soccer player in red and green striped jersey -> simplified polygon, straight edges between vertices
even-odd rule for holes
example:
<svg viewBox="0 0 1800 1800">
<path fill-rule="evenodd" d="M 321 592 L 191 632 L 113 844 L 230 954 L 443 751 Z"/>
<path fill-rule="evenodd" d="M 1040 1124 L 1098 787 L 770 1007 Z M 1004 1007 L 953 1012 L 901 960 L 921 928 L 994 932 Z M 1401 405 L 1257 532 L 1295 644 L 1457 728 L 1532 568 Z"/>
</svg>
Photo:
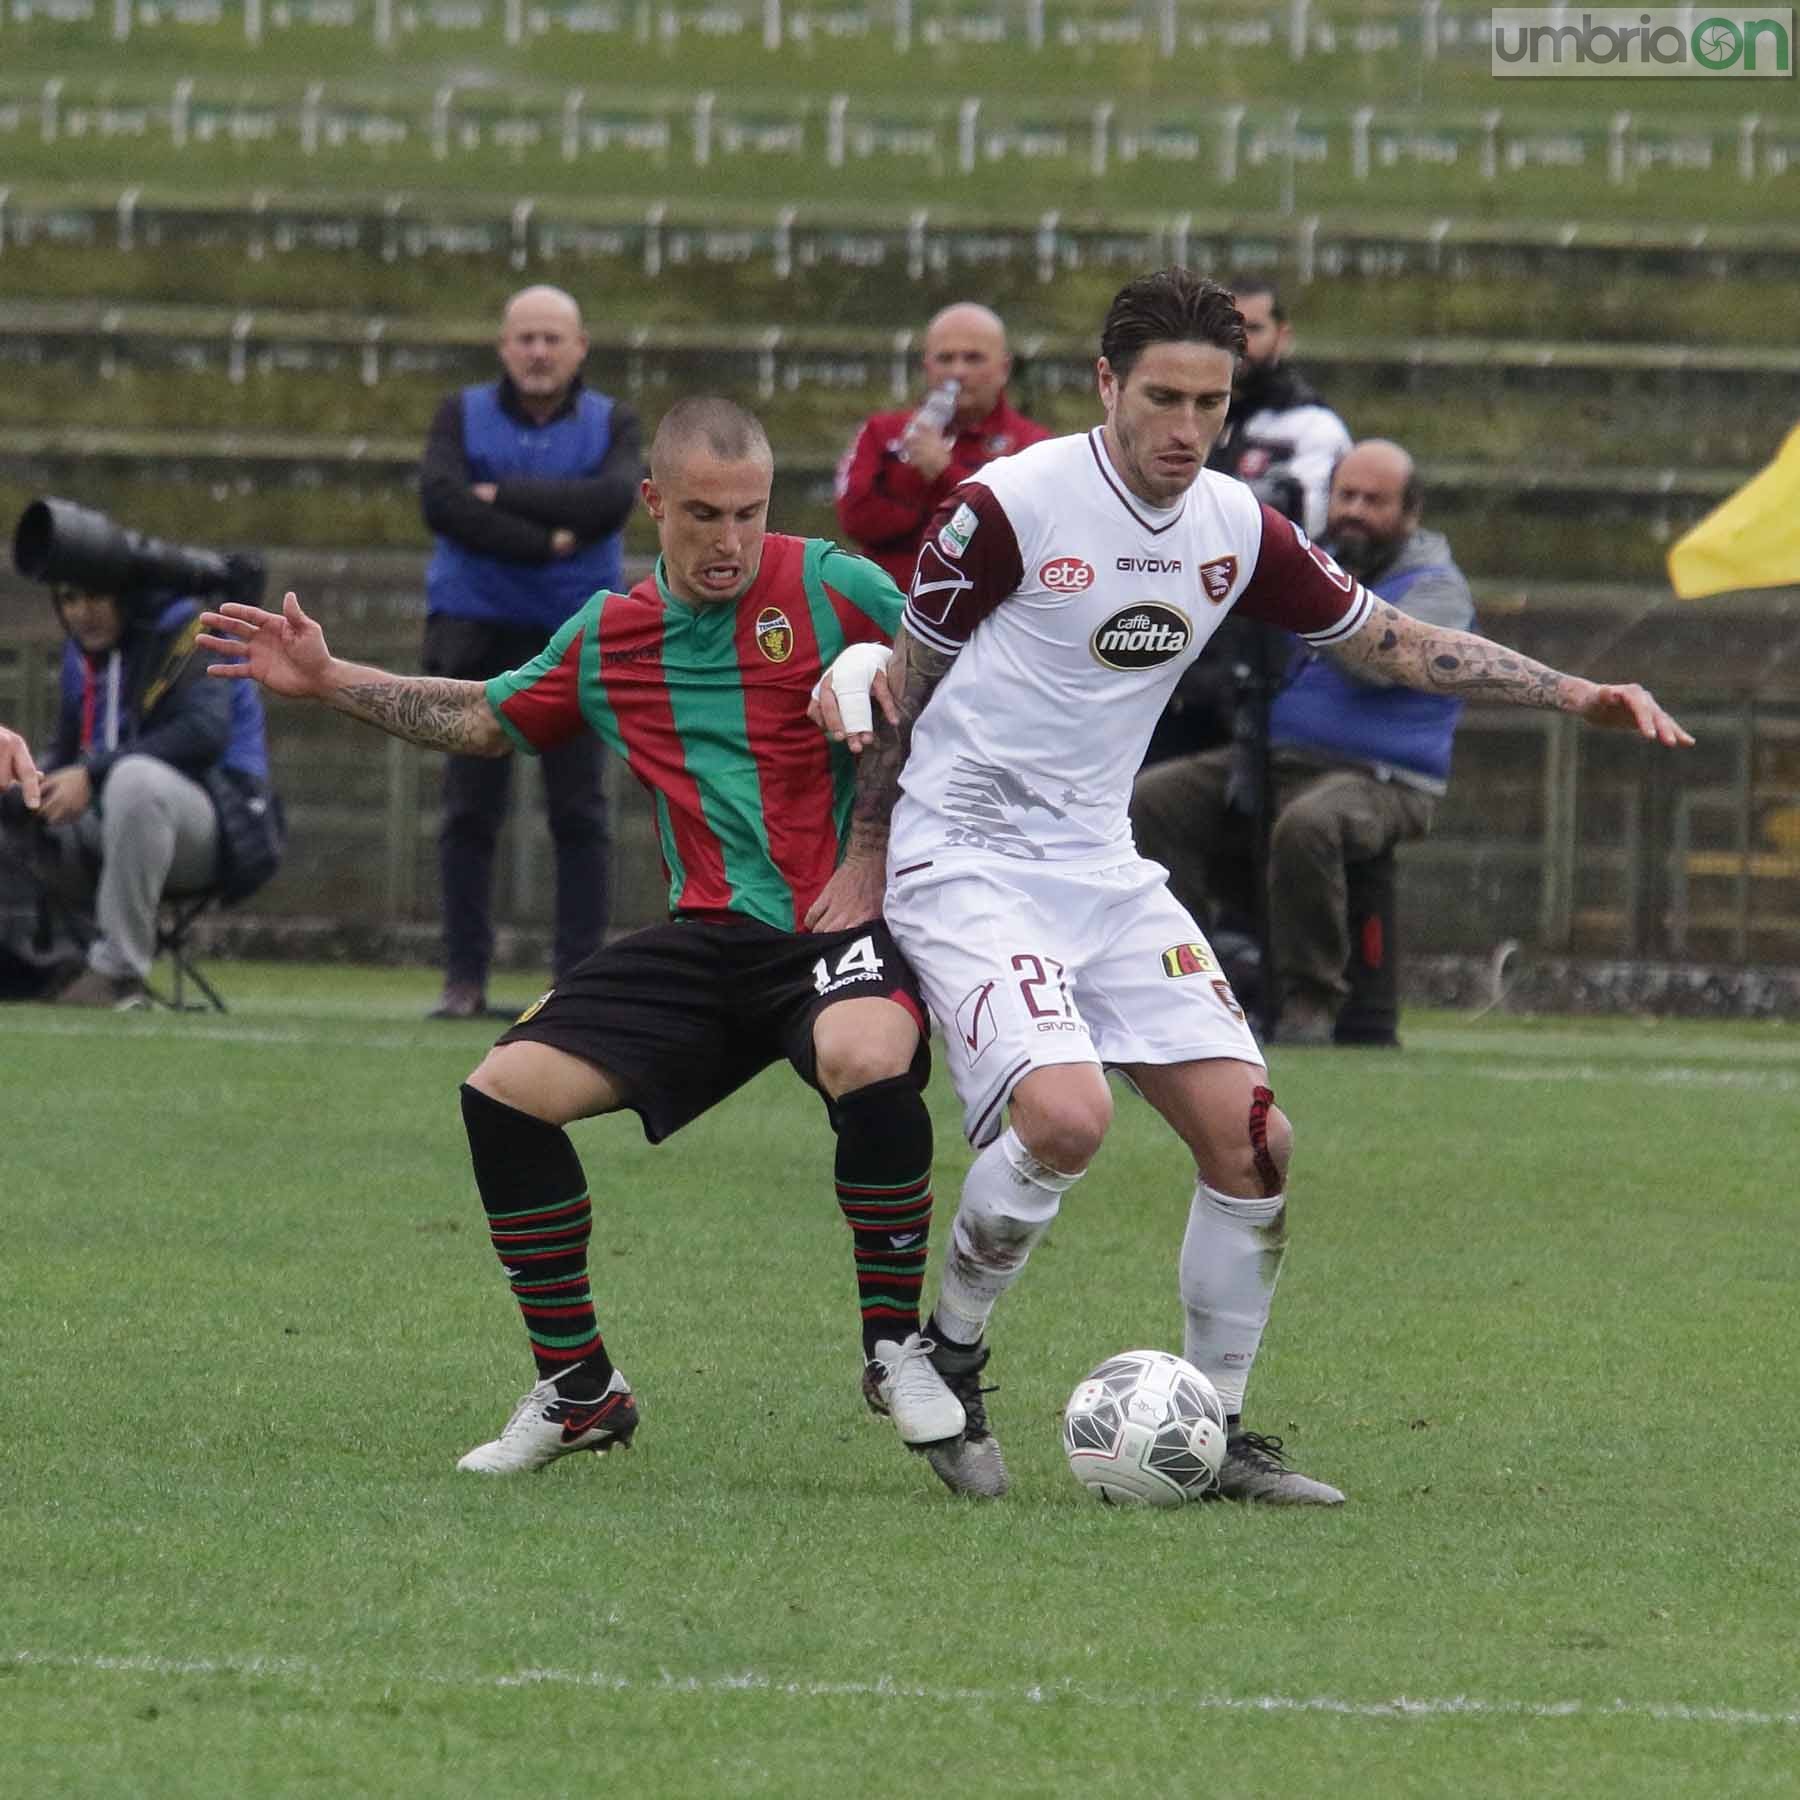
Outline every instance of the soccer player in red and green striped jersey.
<svg viewBox="0 0 1800 1800">
<path fill-rule="evenodd" d="M 637 1400 L 602 1342 L 589 1282 L 590 1194 L 567 1124 L 630 1108 L 656 1143 L 784 1056 L 823 1098 L 836 1135 L 836 1195 L 851 1231 L 862 1318 L 864 1397 L 914 1450 L 956 1441 L 964 1411 L 933 1367 L 917 1316 L 931 1214 L 931 1128 L 921 1091 L 929 1067 L 920 990 L 879 917 L 883 847 L 845 854 L 856 778 L 848 749 L 823 737 L 806 715 L 815 679 L 847 644 L 891 641 L 903 599 L 882 570 L 827 543 L 767 532 L 773 461 L 760 423 L 728 400 L 681 401 L 660 423 L 643 492 L 663 550 L 653 577 L 626 594 L 595 594 L 529 665 L 485 683 L 399 676 L 338 660 L 291 593 L 280 615 L 234 604 L 205 615 L 203 645 L 234 657 L 211 672 L 256 679 L 273 692 L 318 700 L 411 742 L 469 755 L 545 750 L 586 729 L 611 743 L 652 796 L 669 881 L 671 920 L 599 949 L 507 1031 L 462 1088 L 462 1112 L 492 1240 L 521 1309 L 540 1377 L 498 1438 L 466 1454 L 459 1468 L 498 1475 L 538 1469 L 570 1451 L 627 1444 L 638 1423 Z"/>
</svg>

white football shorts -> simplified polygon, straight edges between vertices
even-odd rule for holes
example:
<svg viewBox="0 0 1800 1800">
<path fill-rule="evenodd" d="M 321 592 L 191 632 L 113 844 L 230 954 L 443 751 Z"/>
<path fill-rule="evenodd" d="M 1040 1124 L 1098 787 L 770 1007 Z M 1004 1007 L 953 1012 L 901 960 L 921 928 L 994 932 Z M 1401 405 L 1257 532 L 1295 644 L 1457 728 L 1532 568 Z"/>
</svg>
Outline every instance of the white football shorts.
<svg viewBox="0 0 1800 1800">
<path fill-rule="evenodd" d="M 957 858 L 901 870 L 889 878 L 884 919 L 917 974 L 939 1027 L 970 1142 L 980 1148 L 998 1135 L 1012 1088 L 1032 1068 L 1081 1062 L 1106 1066 L 1230 1058 L 1262 1067 L 1264 1058 L 1224 975 L 1196 923 L 1168 891 L 1162 866 L 1141 858 L 1099 870 Z"/>
</svg>

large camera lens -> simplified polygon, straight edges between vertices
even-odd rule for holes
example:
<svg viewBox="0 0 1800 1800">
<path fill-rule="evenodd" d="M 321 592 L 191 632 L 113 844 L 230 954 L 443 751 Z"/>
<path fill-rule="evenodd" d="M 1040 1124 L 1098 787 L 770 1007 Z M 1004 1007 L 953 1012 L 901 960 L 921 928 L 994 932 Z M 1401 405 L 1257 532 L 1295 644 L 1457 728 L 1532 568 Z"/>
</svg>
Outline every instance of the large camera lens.
<svg viewBox="0 0 1800 1800">
<path fill-rule="evenodd" d="M 102 513 L 64 499 L 48 498 L 30 502 L 19 520 L 14 537 L 14 563 L 20 574 L 32 580 L 64 584 L 85 591 L 127 599 L 135 592 L 199 595 L 222 594 L 253 603 L 261 598 L 265 574 L 261 559 L 250 552 L 224 555 L 213 551 L 170 544 L 122 527 Z"/>
<path fill-rule="evenodd" d="M 122 529 L 104 514 L 65 500 L 51 498 L 30 502 L 19 521 L 14 538 L 14 563 L 19 573 L 30 579 L 66 583 L 92 593 L 120 594 L 131 584 L 136 553 L 135 535 Z"/>
</svg>

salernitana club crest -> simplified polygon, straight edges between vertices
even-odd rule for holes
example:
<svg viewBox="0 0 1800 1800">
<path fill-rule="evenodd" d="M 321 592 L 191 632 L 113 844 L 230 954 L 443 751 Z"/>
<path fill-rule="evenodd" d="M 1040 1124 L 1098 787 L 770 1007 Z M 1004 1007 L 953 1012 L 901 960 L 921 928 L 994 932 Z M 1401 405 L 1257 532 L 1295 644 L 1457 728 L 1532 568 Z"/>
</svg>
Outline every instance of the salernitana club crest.
<svg viewBox="0 0 1800 1800">
<path fill-rule="evenodd" d="M 791 657 L 794 646 L 794 631 L 786 615 L 777 607 L 766 607 L 759 614 L 755 623 L 755 635 L 757 646 L 766 659 L 773 663 L 783 663 Z"/>
</svg>

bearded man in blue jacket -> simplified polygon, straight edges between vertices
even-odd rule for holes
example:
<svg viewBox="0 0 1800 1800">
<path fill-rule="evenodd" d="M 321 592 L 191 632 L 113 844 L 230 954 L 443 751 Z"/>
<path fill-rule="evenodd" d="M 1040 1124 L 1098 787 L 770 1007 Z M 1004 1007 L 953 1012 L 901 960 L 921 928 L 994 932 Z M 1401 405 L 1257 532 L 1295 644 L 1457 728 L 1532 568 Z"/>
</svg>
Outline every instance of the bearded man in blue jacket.
<svg viewBox="0 0 1800 1800">
<path fill-rule="evenodd" d="M 1426 834 L 1447 784 L 1461 700 L 1388 685 L 1342 668 L 1327 654 L 1297 652 L 1268 715 L 1273 817 L 1267 875 L 1270 940 L 1279 1009 L 1276 1040 L 1284 1045 L 1331 1043 L 1336 1015 L 1350 989 L 1345 973 L 1351 949 L 1346 869 Z M 1377 597 L 1427 622 L 1461 630 L 1473 629 L 1473 598 L 1442 534 L 1421 528 L 1423 494 L 1411 457 L 1395 443 L 1377 439 L 1356 443 L 1337 464 L 1330 488 L 1325 547 Z M 1134 790 L 1131 816 L 1140 853 L 1169 867 L 1171 891 L 1204 923 L 1225 909 L 1254 916 L 1242 831 L 1232 832 L 1234 751 L 1228 747 L 1160 763 L 1143 771 Z"/>
</svg>

